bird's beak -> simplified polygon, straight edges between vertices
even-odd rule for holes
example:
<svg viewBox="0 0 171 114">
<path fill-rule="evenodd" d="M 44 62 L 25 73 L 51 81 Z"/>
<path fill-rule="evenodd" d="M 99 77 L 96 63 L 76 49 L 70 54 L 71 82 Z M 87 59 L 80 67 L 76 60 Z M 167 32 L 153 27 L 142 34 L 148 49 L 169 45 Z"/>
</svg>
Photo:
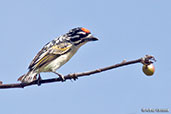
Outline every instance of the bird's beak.
<svg viewBox="0 0 171 114">
<path fill-rule="evenodd" d="M 97 41 L 99 39 L 95 37 L 91 35 L 92 36 L 89 36 L 85 39 L 88 41 Z"/>
</svg>

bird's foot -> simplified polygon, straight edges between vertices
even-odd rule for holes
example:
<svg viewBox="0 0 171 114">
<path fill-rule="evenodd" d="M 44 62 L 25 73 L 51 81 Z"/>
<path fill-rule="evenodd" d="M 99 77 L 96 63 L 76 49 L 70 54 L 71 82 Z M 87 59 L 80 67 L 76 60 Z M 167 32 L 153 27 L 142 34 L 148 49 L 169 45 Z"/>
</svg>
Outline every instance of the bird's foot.
<svg viewBox="0 0 171 114">
<path fill-rule="evenodd" d="M 56 72 L 52 72 L 56 74 L 61 78 L 62 82 L 66 81 L 65 77 L 63 75 Z"/>
<path fill-rule="evenodd" d="M 40 86 L 41 85 L 41 81 L 42 79 L 40 75 L 40 73 L 37 80 L 37 85 Z"/>
<path fill-rule="evenodd" d="M 75 81 L 79 78 L 74 74 L 72 74 L 70 75 L 71 79 L 73 79 Z"/>
</svg>

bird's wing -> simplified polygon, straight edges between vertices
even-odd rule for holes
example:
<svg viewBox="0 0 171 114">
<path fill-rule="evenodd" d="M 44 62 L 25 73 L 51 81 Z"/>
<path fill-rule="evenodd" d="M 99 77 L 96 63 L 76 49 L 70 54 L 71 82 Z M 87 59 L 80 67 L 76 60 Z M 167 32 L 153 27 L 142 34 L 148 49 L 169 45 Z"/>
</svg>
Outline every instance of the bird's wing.
<svg viewBox="0 0 171 114">
<path fill-rule="evenodd" d="M 71 50 L 71 48 L 72 44 L 68 42 L 62 42 L 64 43 L 59 43 L 56 45 L 48 45 L 48 44 L 43 47 L 42 50 L 41 49 L 32 61 L 30 65 L 29 66 L 29 70 L 31 70 L 39 68 L 44 65 L 48 64 L 55 59 L 60 56 L 66 53 Z"/>
</svg>

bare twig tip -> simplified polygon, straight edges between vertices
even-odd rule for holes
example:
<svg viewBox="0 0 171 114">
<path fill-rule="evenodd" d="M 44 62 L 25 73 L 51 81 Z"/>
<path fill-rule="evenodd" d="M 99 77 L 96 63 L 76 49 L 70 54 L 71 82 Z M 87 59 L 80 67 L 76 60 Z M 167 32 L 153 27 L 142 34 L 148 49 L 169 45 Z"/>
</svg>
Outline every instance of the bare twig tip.
<svg viewBox="0 0 171 114">
<path fill-rule="evenodd" d="M 148 65 L 154 62 L 156 62 L 156 58 L 155 60 L 154 56 L 149 55 L 145 55 L 145 57 L 141 58 L 141 63 L 145 65 Z"/>
</svg>

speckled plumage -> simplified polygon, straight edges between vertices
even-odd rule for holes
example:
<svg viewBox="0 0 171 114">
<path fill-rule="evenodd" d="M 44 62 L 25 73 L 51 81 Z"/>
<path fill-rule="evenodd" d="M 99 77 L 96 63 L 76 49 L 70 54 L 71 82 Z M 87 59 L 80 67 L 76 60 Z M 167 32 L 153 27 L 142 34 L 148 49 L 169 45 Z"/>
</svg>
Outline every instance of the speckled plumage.
<svg viewBox="0 0 171 114">
<path fill-rule="evenodd" d="M 94 41 L 98 39 L 94 37 L 93 37 L 90 32 L 86 29 L 81 27 L 79 27 L 71 30 L 67 33 L 53 40 L 45 45 L 38 53 L 32 61 L 28 68 L 29 70 L 29 72 L 18 79 L 19 81 L 28 83 L 34 81 L 36 78 L 37 74 L 39 74 L 42 72 L 56 72 L 56 70 L 66 63 L 77 51 L 82 45 L 89 41 Z"/>
</svg>

